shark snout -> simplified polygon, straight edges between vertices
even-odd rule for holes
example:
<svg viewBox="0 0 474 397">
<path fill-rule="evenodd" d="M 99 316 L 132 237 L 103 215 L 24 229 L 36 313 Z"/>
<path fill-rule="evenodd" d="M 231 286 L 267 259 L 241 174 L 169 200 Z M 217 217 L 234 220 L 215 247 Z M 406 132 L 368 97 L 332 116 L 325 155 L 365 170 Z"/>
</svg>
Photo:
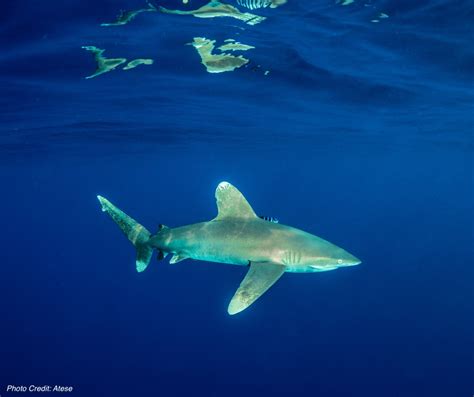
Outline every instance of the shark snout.
<svg viewBox="0 0 474 397">
<path fill-rule="evenodd" d="M 360 264 L 362 262 L 359 259 L 355 258 L 354 260 L 348 261 L 344 264 L 347 266 L 355 266 Z"/>
<path fill-rule="evenodd" d="M 341 266 L 352 266 L 359 265 L 361 262 L 361 260 L 354 256 L 348 253 L 338 260 L 340 263 Z"/>
</svg>

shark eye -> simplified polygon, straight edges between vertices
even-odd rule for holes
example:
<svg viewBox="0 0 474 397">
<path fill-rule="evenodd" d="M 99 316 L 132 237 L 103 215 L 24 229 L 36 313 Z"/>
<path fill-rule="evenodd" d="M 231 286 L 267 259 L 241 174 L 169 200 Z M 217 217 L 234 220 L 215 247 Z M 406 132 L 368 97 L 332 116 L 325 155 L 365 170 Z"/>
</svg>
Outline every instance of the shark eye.
<svg viewBox="0 0 474 397">
<path fill-rule="evenodd" d="M 337 262 L 338 264 L 342 264 L 343 260 L 342 262 L 342 259 L 338 259 Z"/>
</svg>

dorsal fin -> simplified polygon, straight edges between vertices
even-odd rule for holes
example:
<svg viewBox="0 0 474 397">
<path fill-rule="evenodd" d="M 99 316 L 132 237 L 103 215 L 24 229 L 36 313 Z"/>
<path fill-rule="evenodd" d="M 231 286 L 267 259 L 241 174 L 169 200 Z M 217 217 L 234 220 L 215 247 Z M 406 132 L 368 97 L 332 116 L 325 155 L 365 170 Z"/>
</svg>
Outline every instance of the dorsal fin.
<svg viewBox="0 0 474 397">
<path fill-rule="evenodd" d="M 241 192 L 228 182 L 222 182 L 217 186 L 215 194 L 218 210 L 218 214 L 215 220 L 221 220 L 227 218 L 244 218 L 248 219 L 257 218 L 256 214 Z"/>
</svg>

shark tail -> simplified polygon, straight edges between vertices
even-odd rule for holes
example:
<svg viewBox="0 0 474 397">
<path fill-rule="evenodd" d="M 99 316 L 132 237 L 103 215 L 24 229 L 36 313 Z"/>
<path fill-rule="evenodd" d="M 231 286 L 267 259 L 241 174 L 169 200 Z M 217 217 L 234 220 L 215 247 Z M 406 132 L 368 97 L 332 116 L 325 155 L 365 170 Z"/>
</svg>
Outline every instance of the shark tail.
<svg viewBox="0 0 474 397">
<path fill-rule="evenodd" d="M 143 272 L 149 264 L 153 253 L 153 248 L 149 243 L 151 234 L 148 230 L 115 206 L 108 200 L 101 196 L 96 196 L 100 202 L 102 207 L 102 211 L 107 212 L 114 221 L 115 221 L 122 231 L 135 247 L 137 252 L 136 257 L 136 268 L 138 272 Z"/>
</svg>

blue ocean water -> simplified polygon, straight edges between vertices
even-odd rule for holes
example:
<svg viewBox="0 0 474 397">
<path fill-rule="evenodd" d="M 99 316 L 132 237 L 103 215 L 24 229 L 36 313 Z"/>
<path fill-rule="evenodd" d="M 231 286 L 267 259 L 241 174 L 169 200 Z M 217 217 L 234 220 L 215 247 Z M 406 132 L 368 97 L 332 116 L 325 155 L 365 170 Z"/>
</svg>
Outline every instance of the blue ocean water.
<svg viewBox="0 0 474 397">
<path fill-rule="evenodd" d="M 226 3 L 268 18 L 255 26 L 230 18 L 208 18 L 145 12 L 123 26 L 100 27 L 101 23 L 114 21 L 120 9 L 136 10 L 147 6 L 139 0 L 45 1 L 2 2 L 0 69 L 0 162 L 2 223 L 0 281 L 0 396 L 26 394 L 6 392 L 7 385 L 72 385 L 74 396 L 431 396 L 469 396 L 473 394 L 473 244 L 474 6 L 472 1 L 356 1 L 348 5 L 330 0 L 290 0 L 281 7 L 247 10 L 230 0 Z M 226 308 L 247 268 L 187 260 L 174 265 L 154 260 L 144 273 L 135 273 L 135 250 L 100 208 L 95 195 L 102 194 L 154 232 L 160 223 L 173 227 L 214 218 L 216 213 L 214 189 L 224 179 L 239 187 L 256 211 L 334 242 L 363 260 L 360 266 L 317 274 L 286 274 L 251 307 L 237 316 L 228 316 Z M 215 40 L 219 46 L 228 38 L 256 47 L 241 54 L 250 62 L 232 72 L 209 74 L 191 43 L 196 36 Z M 154 63 L 126 71 L 120 68 L 88 80 L 97 64 L 83 46 L 97 46 L 109 58 L 152 58 Z M 163 0 L 156 4 L 185 11 L 205 5 L 205 1 Z"/>
</svg>

